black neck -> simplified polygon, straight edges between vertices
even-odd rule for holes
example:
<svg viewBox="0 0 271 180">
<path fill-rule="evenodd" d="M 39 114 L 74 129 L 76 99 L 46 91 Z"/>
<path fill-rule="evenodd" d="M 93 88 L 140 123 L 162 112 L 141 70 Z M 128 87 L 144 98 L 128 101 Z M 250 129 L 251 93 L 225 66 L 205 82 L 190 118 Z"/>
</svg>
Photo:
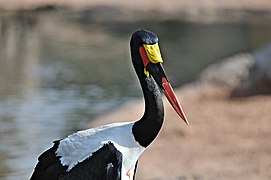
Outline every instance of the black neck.
<svg viewBox="0 0 271 180">
<path fill-rule="evenodd" d="M 144 69 L 142 65 L 137 62 L 142 62 L 142 60 L 137 58 L 141 58 L 136 47 L 133 50 L 133 46 L 131 46 L 133 63 L 135 70 L 140 82 L 142 89 L 145 101 L 145 111 L 143 117 L 134 124 L 133 129 L 133 134 L 137 142 L 144 147 L 147 147 L 155 138 L 158 134 L 162 126 L 164 118 L 164 110 L 163 103 L 160 91 L 158 86 L 154 80 L 151 76 L 147 77 L 144 73 Z"/>
</svg>

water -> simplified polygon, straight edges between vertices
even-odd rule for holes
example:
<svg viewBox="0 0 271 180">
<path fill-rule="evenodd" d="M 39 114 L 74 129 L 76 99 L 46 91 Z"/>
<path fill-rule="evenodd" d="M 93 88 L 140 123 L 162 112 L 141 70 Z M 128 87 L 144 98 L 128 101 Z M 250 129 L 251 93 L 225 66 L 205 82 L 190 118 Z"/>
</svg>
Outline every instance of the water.
<svg viewBox="0 0 271 180">
<path fill-rule="evenodd" d="M 171 20 L 163 21 L 153 21 L 149 20 L 128 22 L 124 21 L 98 21 L 85 14 L 37 13 L 24 15 L 0 17 L 0 139 L 0 180 L 28 179 L 37 161 L 37 156 L 47 148 L 51 146 L 53 140 L 61 138 L 77 130 L 87 128 L 87 123 L 97 116 L 112 110 L 124 102 L 141 96 L 140 88 L 131 65 L 129 49 L 129 39 L 132 32 L 139 28 L 147 28 L 157 33 L 160 38 L 160 46 L 164 60 L 164 67 L 174 87 L 178 87 L 188 82 L 195 80 L 201 70 L 209 64 L 227 56 L 232 55 L 238 52 L 247 51 L 260 47 L 271 39 L 271 24 L 250 22 L 198 23 L 192 23 Z"/>
</svg>

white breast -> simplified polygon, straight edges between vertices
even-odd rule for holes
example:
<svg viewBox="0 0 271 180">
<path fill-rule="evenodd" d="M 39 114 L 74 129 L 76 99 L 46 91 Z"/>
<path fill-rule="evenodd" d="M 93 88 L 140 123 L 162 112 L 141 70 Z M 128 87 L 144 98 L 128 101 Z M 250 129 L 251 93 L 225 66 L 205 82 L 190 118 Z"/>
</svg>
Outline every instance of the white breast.
<svg viewBox="0 0 271 180">
<path fill-rule="evenodd" d="M 55 154 L 60 157 L 61 164 L 68 167 L 67 171 L 69 171 L 78 163 L 83 161 L 89 157 L 95 152 L 101 148 L 105 144 L 109 142 L 109 141 L 113 143 L 116 148 L 121 152 L 123 156 L 122 169 L 122 177 L 124 178 L 127 172 L 134 167 L 136 162 L 145 149 L 136 142 L 132 133 L 132 127 L 135 122 L 128 122 L 124 123 L 116 123 L 82 131 L 75 133 L 60 141 L 59 146 Z"/>
</svg>

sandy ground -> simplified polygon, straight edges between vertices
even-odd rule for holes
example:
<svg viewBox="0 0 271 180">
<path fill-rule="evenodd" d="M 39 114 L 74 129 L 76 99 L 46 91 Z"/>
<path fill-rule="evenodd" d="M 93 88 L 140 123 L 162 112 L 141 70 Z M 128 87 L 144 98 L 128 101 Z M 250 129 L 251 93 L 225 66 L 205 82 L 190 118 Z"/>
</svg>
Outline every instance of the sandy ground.
<svg viewBox="0 0 271 180">
<path fill-rule="evenodd" d="M 165 101 L 166 116 L 164 125 L 158 137 L 145 152 L 140 158 L 138 170 L 136 179 L 143 180 L 214 180 L 271 180 L 271 127 L 270 118 L 271 96 L 257 96 L 239 99 L 231 99 L 227 98 L 228 91 L 224 88 L 214 87 L 206 85 L 190 85 L 176 90 L 176 93 L 181 100 L 181 103 L 190 122 L 189 126 L 185 125 L 170 106 L 168 102 Z M 124 105 L 113 112 L 98 118 L 91 126 L 112 122 L 136 120 L 141 116 L 143 109 L 143 103 L 141 99 Z"/>
</svg>

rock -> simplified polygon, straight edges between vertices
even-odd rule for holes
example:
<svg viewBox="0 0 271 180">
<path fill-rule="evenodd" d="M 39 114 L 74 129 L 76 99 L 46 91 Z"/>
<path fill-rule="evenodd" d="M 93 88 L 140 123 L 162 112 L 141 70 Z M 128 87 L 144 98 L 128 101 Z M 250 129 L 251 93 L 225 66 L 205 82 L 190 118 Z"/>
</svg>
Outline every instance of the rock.
<svg viewBox="0 0 271 180">
<path fill-rule="evenodd" d="M 244 79 L 233 91 L 231 94 L 232 97 L 239 97 L 255 95 L 260 94 L 270 94 L 271 92 L 271 43 L 266 46 L 252 53 L 252 56 L 254 60 L 254 64 L 253 66 L 249 68 L 249 74 L 248 78 Z"/>
<path fill-rule="evenodd" d="M 271 94 L 271 42 L 270 44 L 250 54 L 249 53 L 239 54 L 235 56 L 226 59 L 219 63 L 211 65 L 204 70 L 199 78 L 201 83 L 215 84 L 215 85 L 228 87 L 231 91 L 229 93 L 231 97 L 242 97 L 260 94 Z"/>
<path fill-rule="evenodd" d="M 254 60 L 250 54 L 239 54 L 237 55 L 226 59 L 219 63 L 213 64 L 207 67 L 202 73 L 200 77 L 200 81 L 206 83 L 216 84 L 220 86 L 227 86 L 233 88 L 238 86 L 243 80 L 248 78 L 249 74 L 249 70 L 254 64 Z"/>
</svg>

